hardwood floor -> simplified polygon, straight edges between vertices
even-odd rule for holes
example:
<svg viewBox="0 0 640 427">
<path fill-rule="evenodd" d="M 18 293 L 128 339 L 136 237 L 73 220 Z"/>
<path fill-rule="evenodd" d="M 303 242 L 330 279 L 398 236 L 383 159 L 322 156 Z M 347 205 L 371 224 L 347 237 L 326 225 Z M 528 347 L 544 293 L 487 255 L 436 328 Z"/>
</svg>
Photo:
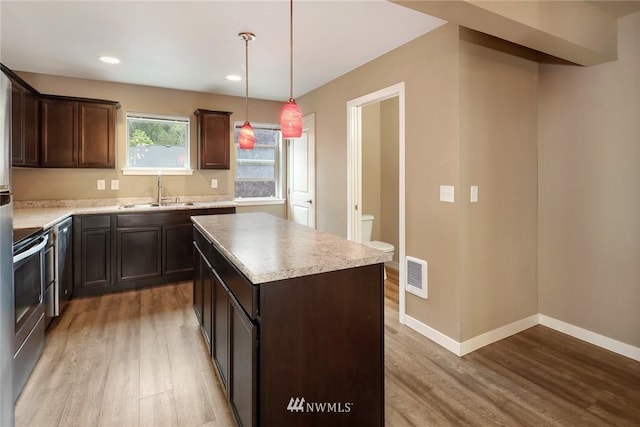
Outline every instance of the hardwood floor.
<svg viewBox="0 0 640 427">
<path fill-rule="evenodd" d="M 71 301 L 61 320 L 49 330 L 45 350 L 16 405 L 17 427 L 166 426 L 235 426 L 207 353 L 191 305 L 191 283 L 181 284 Z M 640 363 L 592 346 L 544 327 L 538 326 L 459 358 L 397 322 L 397 275 L 390 274 L 385 289 L 385 406 L 387 426 L 588 426 L 640 426 Z"/>
</svg>

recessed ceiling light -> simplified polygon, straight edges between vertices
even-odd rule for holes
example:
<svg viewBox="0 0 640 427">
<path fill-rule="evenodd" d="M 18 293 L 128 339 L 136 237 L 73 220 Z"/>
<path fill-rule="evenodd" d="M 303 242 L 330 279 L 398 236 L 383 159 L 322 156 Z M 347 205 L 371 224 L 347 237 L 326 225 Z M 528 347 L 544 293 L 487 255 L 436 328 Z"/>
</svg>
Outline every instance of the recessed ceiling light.
<svg viewBox="0 0 640 427">
<path fill-rule="evenodd" d="M 226 78 L 227 80 L 234 81 L 238 81 L 242 80 L 242 77 L 237 75 L 227 75 Z"/>
<path fill-rule="evenodd" d="M 118 64 L 121 62 L 120 59 L 114 57 L 106 56 L 103 56 L 99 57 L 99 60 L 105 63 L 112 64 Z"/>
</svg>

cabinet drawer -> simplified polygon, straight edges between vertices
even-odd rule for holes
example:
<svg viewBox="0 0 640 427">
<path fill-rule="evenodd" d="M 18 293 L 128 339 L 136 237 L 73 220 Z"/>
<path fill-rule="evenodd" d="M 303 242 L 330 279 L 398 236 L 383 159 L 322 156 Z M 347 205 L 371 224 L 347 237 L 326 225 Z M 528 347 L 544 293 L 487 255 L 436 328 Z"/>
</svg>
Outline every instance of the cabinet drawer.
<svg viewBox="0 0 640 427">
<path fill-rule="evenodd" d="M 110 228 L 110 215 L 90 215 L 88 216 L 82 216 L 82 230 L 102 228 Z"/>
<path fill-rule="evenodd" d="M 211 266 L 212 264 L 212 245 L 197 228 L 193 227 L 193 238 L 194 244 Z"/>
<path fill-rule="evenodd" d="M 239 271 L 219 252 L 212 246 L 212 265 L 215 270 L 233 295 L 237 300 L 247 314 L 252 320 L 256 320 L 258 309 L 258 287 L 255 286 Z"/>
</svg>

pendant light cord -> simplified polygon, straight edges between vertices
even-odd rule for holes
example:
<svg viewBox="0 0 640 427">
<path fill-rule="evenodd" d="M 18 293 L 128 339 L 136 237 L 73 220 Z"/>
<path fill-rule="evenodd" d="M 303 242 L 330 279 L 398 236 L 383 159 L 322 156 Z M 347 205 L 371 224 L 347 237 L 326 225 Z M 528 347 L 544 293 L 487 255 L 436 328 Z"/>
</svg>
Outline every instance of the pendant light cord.
<svg viewBox="0 0 640 427">
<path fill-rule="evenodd" d="M 245 44 L 245 98 L 245 122 L 248 122 L 248 89 L 249 85 L 248 76 L 249 76 L 248 69 L 248 44 L 249 38 L 244 36 Z"/>
<path fill-rule="evenodd" d="M 293 0 L 290 0 L 290 100 L 294 99 L 293 98 Z"/>
</svg>

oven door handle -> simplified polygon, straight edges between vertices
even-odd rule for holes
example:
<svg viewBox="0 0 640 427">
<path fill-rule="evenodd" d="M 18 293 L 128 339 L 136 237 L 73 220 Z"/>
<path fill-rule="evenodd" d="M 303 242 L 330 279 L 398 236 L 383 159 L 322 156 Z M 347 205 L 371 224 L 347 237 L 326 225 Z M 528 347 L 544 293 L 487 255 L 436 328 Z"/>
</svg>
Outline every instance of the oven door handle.
<svg viewBox="0 0 640 427">
<path fill-rule="evenodd" d="M 21 261 L 26 258 L 38 252 L 43 249 L 46 245 L 48 241 L 48 235 L 44 235 L 43 238 L 42 242 L 24 252 L 18 254 L 13 257 L 13 262 L 14 264 Z"/>
</svg>

